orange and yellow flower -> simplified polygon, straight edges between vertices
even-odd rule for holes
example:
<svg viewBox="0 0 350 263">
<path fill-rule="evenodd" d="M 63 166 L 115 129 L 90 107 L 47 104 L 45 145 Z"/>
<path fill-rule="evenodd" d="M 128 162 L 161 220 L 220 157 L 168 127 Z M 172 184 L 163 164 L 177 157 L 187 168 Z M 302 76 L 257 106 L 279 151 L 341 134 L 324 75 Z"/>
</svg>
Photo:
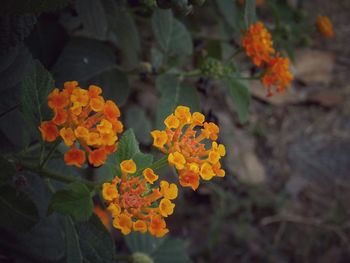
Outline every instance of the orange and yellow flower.
<svg viewBox="0 0 350 263">
<path fill-rule="evenodd" d="M 331 21 L 328 16 L 326 16 L 318 15 L 316 21 L 316 26 L 319 32 L 326 38 L 330 38 L 334 37 L 333 25 Z"/>
<path fill-rule="evenodd" d="M 118 134 L 123 131 L 123 124 L 119 121 L 120 113 L 119 109 L 115 103 L 109 100 L 106 101 L 101 95 L 103 90 L 95 85 L 90 85 L 87 90 L 79 87 L 76 81 L 64 82 L 64 89 L 60 91 L 57 87 L 48 95 L 48 105 L 53 111 L 54 115 L 51 121 L 43 121 L 39 127 L 43 140 L 50 142 L 55 141 L 58 137 L 62 138 L 63 142 L 71 149 L 65 153 L 64 159 L 67 165 L 74 165 L 79 167 L 84 164 L 86 159 L 94 166 L 99 166 L 104 164 L 109 154 L 113 152 L 117 149 Z"/>
<path fill-rule="evenodd" d="M 136 174 L 137 168 L 134 160 L 125 160 L 120 165 L 122 173 L 121 178 L 117 176 L 110 182 L 104 183 L 102 187 L 102 195 L 107 204 L 108 208 L 112 215 L 113 219 L 113 226 L 126 235 L 133 231 L 138 231 L 142 233 L 148 232 L 155 236 L 160 237 L 164 236 L 168 231 L 164 218 L 174 213 L 175 204 L 171 201 L 177 197 L 178 191 L 176 184 L 170 184 L 166 181 L 160 181 L 160 187 L 153 186 L 158 177 L 150 167 L 143 170 L 142 174 Z"/>
<path fill-rule="evenodd" d="M 290 84 L 293 79 L 293 76 L 289 70 L 289 60 L 288 58 L 284 58 L 277 55 L 276 57 L 273 57 L 268 61 L 267 66 L 266 72 L 264 74 L 262 78 L 263 85 L 267 88 L 267 92 L 268 90 L 267 96 L 271 96 L 272 94 L 271 87 L 276 87 L 276 91 L 279 92 L 283 92 Z"/>
<path fill-rule="evenodd" d="M 251 25 L 248 30 L 243 37 L 241 42 L 245 50 L 247 55 L 252 59 L 253 63 L 257 66 L 261 66 L 263 63 L 268 61 L 271 55 L 275 53 L 275 49 L 273 48 L 273 44 L 272 37 L 270 33 L 261 21 Z"/>
<path fill-rule="evenodd" d="M 225 146 L 217 143 L 219 128 L 215 123 L 209 122 L 205 122 L 205 116 L 198 112 L 191 113 L 189 108 L 184 106 L 178 106 L 173 114 L 169 115 L 164 122 L 166 127 L 165 130 L 155 130 L 151 132 L 154 141 L 153 145 L 168 156 L 168 163 L 173 166 L 178 170 L 180 184 L 185 187 L 190 187 L 194 190 L 198 189 L 200 177 L 204 180 L 209 180 L 216 176 L 222 176 L 226 173 L 221 168 L 220 160 L 225 154 Z"/>
</svg>

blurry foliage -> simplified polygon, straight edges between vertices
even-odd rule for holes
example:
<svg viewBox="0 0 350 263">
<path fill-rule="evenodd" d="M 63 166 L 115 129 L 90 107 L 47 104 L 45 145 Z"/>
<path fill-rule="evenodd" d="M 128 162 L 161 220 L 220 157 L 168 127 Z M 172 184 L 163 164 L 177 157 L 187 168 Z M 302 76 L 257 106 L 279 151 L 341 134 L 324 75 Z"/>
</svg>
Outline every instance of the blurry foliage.
<svg viewBox="0 0 350 263">
<path fill-rule="evenodd" d="M 9 258 L 10 262 L 112 262 L 127 260 L 134 262 L 189 262 L 188 242 L 178 238 L 168 237 L 157 239 L 145 234 L 132 233 L 124 238 L 128 251 L 119 239 L 115 241 L 96 215 L 92 215 L 93 201 L 99 204 L 99 192 L 90 188 L 87 180 L 96 176 L 100 182 L 120 172 L 114 164 L 133 157 L 139 170 L 153 163 L 153 155 L 141 153 L 140 148 L 148 150 L 151 143 L 149 130 L 162 127 L 162 120 L 180 104 L 189 106 L 195 111 L 202 109 L 201 97 L 209 92 L 209 80 L 219 81 L 233 100 L 240 123 L 246 122 L 249 116 L 250 94 L 246 79 L 247 66 L 243 63 L 240 68 L 231 61 L 240 51 L 240 32 L 261 17 L 269 21 L 275 42 L 293 59 L 295 46 L 310 45 L 310 29 L 303 9 L 291 8 L 285 1 L 271 0 L 256 12 L 255 0 L 247 0 L 242 8 L 234 0 L 179 0 L 136 1 L 113 0 L 64 0 L 44 1 L 5 0 L 1 3 L 0 32 L 0 119 L 1 168 L 0 181 L 0 244 L 1 258 Z M 287 202 L 283 196 L 273 194 L 265 189 L 241 185 L 228 175 L 225 184 L 208 183 L 204 190 L 211 192 L 209 199 L 201 192 L 181 197 L 197 205 L 192 212 L 184 205 L 181 212 L 189 216 L 175 224 L 189 223 L 193 225 L 202 220 L 210 220 L 207 229 L 200 229 L 201 241 L 191 246 L 190 255 L 205 262 L 215 262 L 221 253 L 229 253 L 242 262 L 297 262 L 323 247 L 319 240 L 328 237 L 327 244 L 339 241 L 335 238 L 322 232 L 308 233 L 315 239 L 300 240 L 295 230 L 299 227 L 288 223 L 305 224 L 331 231 L 344 242 L 348 242 L 340 226 L 347 215 L 342 203 L 335 208 L 337 217 L 330 216 L 326 225 L 318 221 L 309 222 L 299 218 L 281 216 L 279 227 L 259 225 L 264 218 L 278 213 Z M 105 166 L 95 169 L 86 166 L 82 171 L 64 166 L 59 148 L 43 166 L 44 172 L 59 171 L 67 185 L 57 183 L 54 179 L 42 179 L 38 169 L 30 163 L 43 157 L 41 153 L 51 149 L 41 143 L 37 127 L 47 113 L 46 100 L 48 92 L 55 86 L 60 87 L 66 80 L 77 80 L 83 85 L 93 84 L 101 85 L 107 98 L 123 106 L 123 118 L 128 130 L 121 136 L 118 152 L 108 160 Z M 136 86 L 139 82 L 142 90 L 150 82 L 154 87 L 151 92 L 158 100 L 138 104 Z M 207 20 L 217 28 L 214 34 L 208 34 L 200 28 L 202 19 L 201 12 L 208 15 Z M 287 260 L 284 255 L 294 254 L 290 250 L 297 247 L 294 258 Z M 200 208 L 207 200 L 211 206 L 203 212 Z M 262 136 L 265 131 L 257 126 L 254 131 Z M 200 77 L 197 90 L 192 80 Z M 229 248 L 219 246 L 229 241 Z M 16 167 L 16 163 L 25 163 L 24 167 Z M 77 183 L 73 179 L 86 177 Z M 148 63 L 140 67 L 142 60 Z"/>
</svg>

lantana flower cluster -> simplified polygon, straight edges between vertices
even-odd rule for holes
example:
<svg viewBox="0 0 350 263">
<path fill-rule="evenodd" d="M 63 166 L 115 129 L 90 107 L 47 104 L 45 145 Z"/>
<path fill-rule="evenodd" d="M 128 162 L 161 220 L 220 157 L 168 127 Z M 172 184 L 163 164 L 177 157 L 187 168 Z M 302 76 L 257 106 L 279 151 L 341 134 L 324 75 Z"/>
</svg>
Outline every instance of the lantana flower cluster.
<svg viewBox="0 0 350 263">
<path fill-rule="evenodd" d="M 225 172 L 221 167 L 220 159 L 226 154 L 224 145 L 217 143 L 219 128 L 214 122 L 205 122 L 205 116 L 198 112 L 191 113 L 189 108 L 184 106 L 178 106 L 175 110 L 175 112 L 171 114 L 165 119 L 164 123 L 166 127 L 165 130 L 155 130 L 150 133 L 154 140 L 153 145 L 168 156 L 168 160 L 169 164 L 175 167 L 178 172 L 180 185 L 187 187 L 191 187 L 194 191 L 198 188 L 200 179 L 209 180 L 216 176 L 221 177 L 225 176 Z"/>
<path fill-rule="evenodd" d="M 173 213 L 175 205 L 172 201 L 178 196 L 178 190 L 177 186 L 164 180 L 160 181 L 159 187 L 154 185 L 159 178 L 151 168 L 144 169 L 141 174 L 137 174 L 137 166 L 133 160 L 126 160 L 120 163 L 122 174 L 121 178 L 117 176 L 110 182 L 104 183 L 102 187 L 103 198 L 107 203 L 107 209 L 111 212 L 113 219 L 113 226 L 121 231 L 125 236 L 132 231 L 137 231 L 143 233 L 147 232 L 157 237 L 161 237 L 169 232 L 164 219 Z"/>
<path fill-rule="evenodd" d="M 262 84 L 266 87 L 267 91 L 267 96 L 272 96 L 272 87 L 275 87 L 277 92 L 283 92 L 293 79 L 293 76 L 289 70 L 290 62 L 288 58 L 282 57 L 276 51 L 273 47 L 273 43 L 271 34 L 267 29 L 262 22 L 258 21 L 257 23 L 250 25 L 249 29 L 245 34 L 242 39 L 242 44 L 245 49 L 247 55 L 251 58 L 253 63 L 257 66 L 265 69 L 262 79 Z"/>
<path fill-rule="evenodd" d="M 49 121 L 43 121 L 39 127 L 44 141 L 51 142 L 55 141 L 58 137 L 62 138 L 64 143 L 70 148 L 64 155 L 64 159 L 67 165 L 74 165 L 79 167 L 85 163 L 87 157 L 89 163 L 96 167 L 102 165 L 106 160 L 108 155 L 116 150 L 117 146 L 118 134 L 123 131 L 123 124 L 119 121 L 120 111 L 117 105 L 111 100 L 106 101 L 101 95 L 102 91 L 101 88 L 95 85 L 91 85 L 87 90 L 79 87 L 76 81 L 64 82 L 64 89 L 60 91 L 57 87 L 48 95 L 48 106 L 54 113 L 53 118 Z"/>
</svg>

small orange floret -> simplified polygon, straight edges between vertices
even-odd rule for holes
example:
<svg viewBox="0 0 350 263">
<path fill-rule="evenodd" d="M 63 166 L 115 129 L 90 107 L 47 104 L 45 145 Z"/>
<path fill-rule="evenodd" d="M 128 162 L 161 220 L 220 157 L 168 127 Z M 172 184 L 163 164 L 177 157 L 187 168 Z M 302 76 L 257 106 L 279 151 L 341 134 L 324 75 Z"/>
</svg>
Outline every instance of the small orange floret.
<svg viewBox="0 0 350 263">
<path fill-rule="evenodd" d="M 293 76 L 289 70 L 289 59 L 278 56 L 271 58 L 268 62 L 267 70 L 266 71 L 262 79 L 263 85 L 267 88 L 268 92 L 267 96 L 271 96 L 272 94 L 271 87 L 276 87 L 277 92 L 283 92 L 290 84 L 293 79 Z"/>
<path fill-rule="evenodd" d="M 159 178 L 154 172 L 151 168 L 147 168 L 143 171 L 143 175 L 147 182 L 151 184 L 152 184 Z"/>
<path fill-rule="evenodd" d="M 199 177 L 198 173 L 193 172 L 189 170 L 184 170 L 179 173 L 179 179 L 180 185 L 186 187 L 190 187 L 194 190 L 196 190 L 198 188 L 199 184 Z"/>
<path fill-rule="evenodd" d="M 252 60 L 255 65 L 258 66 L 268 61 L 271 55 L 275 53 L 275 49 L 273 47 L 272 37 L 271 35 L 262 22 L 257 22 L 256 24 L 252 24 L 242 39 L 242 44 L 246 51 L 246 53 Z"/>
<path fill-rule="evenodd" d="M 88 157 L 89 161 L 92 165 L 96 167 L 100 166 L 105 163 L 105 162 L 107 158 L 107 154 L 104 148 L 99 148 L 90 152 L 89 156 Z"/>
<path fill-rule="evenodd" d="M 56 87 L 48 96 L 48 106 L 52 109 L 59 109 L 63 108 L 69 104 L 69 99 L 65 93 L 60 93 L 58 89 Z"/>
<path fill-rule="evenodd" d="M 151 220 L 151 222 L 149 228 L 149 232 L 153 235 L 157 237 L 162 237 L 167 233 L 170 231 L 166 228 L 166 224 L 164 220 L 164 219 L 159 216 L 153 216 Z"/>
<path fill-rule="evenodd" d="M 328 16 L 326 16 L 318 15 L 316 21 L 316 26 L 319 32 L 326 38 L 330 38 L 334 37 L 333 25 L 331 21 Z"/>
<path fill-rule="evenodd" d="M 85 161 L 85 152 L 74 147 L 71 148 L 71 149 L 64 154 L 64 161 L 65 161 L 67 165 L 74 165 L 78 167 L 82 167 L 81 166 Z"/>
<path fill-rule="evenodd" d="M 59 134 L 57 127 L 53 122 L 49 121 L 45 121 L 43 122 L 42 122 L 39 128 L 40 131 L 42 136 L 43 140 L 50 142 L 51 142 L 55 141 Z"/>
<path fill-rule="evenodd" d="M 111 230 L 111 219 L 109 214 L 106 210 L 102 209 L 99 205 L 95 205 L 93 211 L 100 219 L 104 226 L 109 230 Z"/>
<path fill-rule="evenodd" d="M 114 119 L 120 117 L 120 111 L 116 104 L 112 101 L 111 100 L 107 100 L 104 106 L 104 113 L 108 120 L 109 119 Z"/>
</svg>

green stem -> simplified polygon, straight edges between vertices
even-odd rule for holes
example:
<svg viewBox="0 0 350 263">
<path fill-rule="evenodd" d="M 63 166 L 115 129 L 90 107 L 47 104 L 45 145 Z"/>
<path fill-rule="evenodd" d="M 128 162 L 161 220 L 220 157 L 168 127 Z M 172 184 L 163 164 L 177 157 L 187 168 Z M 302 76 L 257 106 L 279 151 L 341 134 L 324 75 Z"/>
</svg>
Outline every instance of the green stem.
<svg viewBox="0 0 350 263">
<path fill-rule="evenodd" d="M 57 140 L 50 150 L 46 156 L 40 164 L 39 167 L 40 169 L 44 168 L 46 164 L 50 159 L 52 155 L 53 155 L 57 148 L 60 143 L 60 140 Z"/>
<path fill-rule="evenodd" d="M 179 73 L 179 74 L 181 78 L 186 77 L 196 77 L 201 75 L 201 71 L 198 69 L 188 72 L 183 72 Z"/>
<path fill-rule="evenodd" d="M 152 170 L 157 170 L 163 167 L 168 164 L 168 156 L 166 156 L 162 158 L 153 163 L 149 168 L 154 169 Z"/>
<path fill-rule="evenodd" d="M 51 179 L 57 181 L 63 182 L 65 183 L 82 182 L 92 190 L 98 185 L 90 181 L 82 179 L 78 179 L 72 176 L 68 175 L 61 175 L 45 169 L 43 169 L 34 165 L 25 163 L 21 163 L 20 165 L 26 170 L 34 172 L 38 174 L 42 177 Z"/>
</svg>

